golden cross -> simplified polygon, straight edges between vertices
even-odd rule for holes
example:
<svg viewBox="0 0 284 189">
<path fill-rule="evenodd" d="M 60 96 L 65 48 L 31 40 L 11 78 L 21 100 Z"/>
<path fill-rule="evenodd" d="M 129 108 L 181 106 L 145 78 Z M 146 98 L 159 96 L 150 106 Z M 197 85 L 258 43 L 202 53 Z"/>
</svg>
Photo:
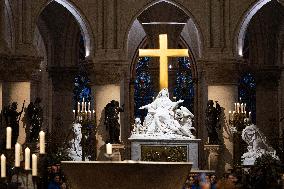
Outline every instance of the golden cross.
<svg viewBox="0 0 284 189">
<path fill-rule="evenodd" d="M 167 34 L 160 34 L 159 37 L 159 45 L 160 49 L 139 49 L 139 56 L 142 57 L 160 57 L 160 71 L 159 75 L 160 79 L 160 90 L 162 90 L 164 88 L 168 88 L 168 57 L 180 57 L 189 56 L 188 51 L 188 49 L 168 49 L 168 47 Z"/>
</svg>

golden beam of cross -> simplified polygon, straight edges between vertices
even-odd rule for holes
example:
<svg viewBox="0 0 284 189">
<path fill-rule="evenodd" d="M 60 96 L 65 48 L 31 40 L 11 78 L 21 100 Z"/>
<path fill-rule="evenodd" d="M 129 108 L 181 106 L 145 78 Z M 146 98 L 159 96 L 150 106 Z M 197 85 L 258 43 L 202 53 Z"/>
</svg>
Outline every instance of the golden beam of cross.
<svg viewBox="0 0 284 189">
<path fill-rule="evenodd" d="M 159 49 L 139 49 L 139 57 L 160 57 L 160 71 L 159 75 L 160 79 L 160 90 L 162 90 L 164 88 L 168 88 L 168 57 L 187 57 L 189 56 L 188 51 L 188 49 L 168 49 L 168 47 L 167 34 L 160 34 L 159 37 Z"/>
</svg>

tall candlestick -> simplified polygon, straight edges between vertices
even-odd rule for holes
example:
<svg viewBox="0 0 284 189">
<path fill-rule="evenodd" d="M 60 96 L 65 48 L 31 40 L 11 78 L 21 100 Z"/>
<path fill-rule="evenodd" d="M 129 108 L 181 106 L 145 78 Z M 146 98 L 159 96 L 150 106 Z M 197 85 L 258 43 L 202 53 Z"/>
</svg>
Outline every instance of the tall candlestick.
<svg viewBox="0 0 284 189">
<path fill-rule="evenodd" d="M 5 178 L 6 176 L 6 158 L 4 154 L 2 154 L 1 157 L 1 178 Z"/>
<path fill-rule="evenodd" d="M 42 131 L 41 130 L 39 134 L 40 142 L 40 154 L 45 154 L 45 133 Z"/>
<path fill-rule="evenodd" d="M 32 176 L 37 176 L 37 156 L 34 154 L 32 154 Z"/>
<path fill-rule="evenodd" d="M 20 167 L 20 157 L 21 145 L 18 143 L 16 143 L 15 146 L 15 167 Z"/>
<path fill-rule="evenodd" d="M 11 142 L 12 128 L 11 127 L 7 127 L 6 130 L 6 149 L 11 149 Z"/>
<path fill-rule="evenodd" d="M 110 155 L 111 153 L 112 155 L 112 144 L 108 143 L 107 145 L 106 143 L 106 153 Z"/>
<path fill-rule="evenodd" d="M 30 149 L 27 147 L 25 150 L 25 170 L 30 170 Z"/>
</svg>

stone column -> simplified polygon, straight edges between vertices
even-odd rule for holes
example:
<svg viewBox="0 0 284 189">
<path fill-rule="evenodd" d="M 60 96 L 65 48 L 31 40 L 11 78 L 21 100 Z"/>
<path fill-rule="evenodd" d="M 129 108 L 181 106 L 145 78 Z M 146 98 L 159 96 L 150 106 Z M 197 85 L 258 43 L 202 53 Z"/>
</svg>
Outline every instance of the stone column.
<svg viewBox="0 0 284 189">
<path fill-rule="evenodd" d="M 276 66 L 271 67 L 258 68 L 256 75 L 256 124 L 261 131 L 263 132 L 266 137 L 269 144 L 274 145 L 278 144 L 279 134 L 279 121 L 280 117 L 279 112 L 280 108 L 279 105 L 280 104 L 279 99 L 279 83 L 281 72 L 280 68 Z"/>
<path fill-rule="evenodd" d="M 218 172 L 227 171 L 233 167 L 233 140 L 228 123 L 228 112 L 234 108 L 234 102 L 236 102 L 238 93 L 237 78 L 238 80 L 238 64 L 236 60 L 232 59 L 224 59 L 220 61 L 205 61 L 203 65 L 205 72 L 206 81 L 208 88 L 208 100 L 218 101 L 218 102 L 222 108 L 222 114 L 221 125 L 222 127 L 219 133 L 219 137 L 224 147 L 221 155 L 222 159 L 219 163 L 223 170 L 218 170 Z"/>
<path fill-rule="evenodd" d="M 67 135 L 68 129 L 71 129 L 73 120 L 73 114 L 72 110 L 74 109 L 73 105 L 73 97 L 74 79 L 77 72 L 77 68 L 73 67 L 66 68 L 54 67 L 48 69 L 48 71 L 52 81 L 52 105 L 51 103 L 52 109 L 52 126 L 61 126 L 57 124 L 62 124 L 63 128 L 64 126 L 63 133 L 65 130 Z M 57 128 L 51 128 L 54 129 L 59 129 Z"/>
<path fill-rule="evenodd" d="M 5 38 L 5 32 L 4 34 L 5 30 L 5 1 L 3 0 L 0 3 L 0 54 L 8 54 L 9 52 L 8 46 L 6 41 Z"/>
</svg>

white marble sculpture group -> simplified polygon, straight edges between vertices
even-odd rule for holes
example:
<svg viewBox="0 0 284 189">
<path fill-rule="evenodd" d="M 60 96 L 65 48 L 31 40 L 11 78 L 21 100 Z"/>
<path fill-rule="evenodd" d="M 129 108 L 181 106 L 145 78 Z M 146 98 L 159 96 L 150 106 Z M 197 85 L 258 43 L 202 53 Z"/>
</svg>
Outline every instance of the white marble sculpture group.
<svg viewBox="0 0 284 189">
<path fill-rule="evenodd" d="M 140 109 L 147 109 L 148 111 L 147 115 L 142 125 L 140 118 L 135 118 L 134 130 L 133 128 L 132 134 L 130 138 L 135 139 L 194 139 L 195 137 L 191 132 L 196 129 L 192 125 L 192 120 L 194 116 L 187 108 L 182 106 L 179 108 L 177 108 L 178 104 L 183 103 L 183 99 L 176 102 L 170 101 L 168 89 L 164 88 L 159 93 L 153 102 L 147 105 L 140 107 Z"/>
<path fill-rule="evenodd" d="M 248 148 L 248 151 L 242 155 L 242 164 L 245 165 L 254 165 L 256 159 L 264 154 L 268 153 L 269 154 L 274 158 L 276 159 L 280 159 L 276 156 L 276 151 L 266 143 L 266 139 L 256 126 L 257 125 L 252 124 L 247 126 L 246 127 L 242 132 L 242 138 L 248 145 L 247 150 Z"/>
</svg>

